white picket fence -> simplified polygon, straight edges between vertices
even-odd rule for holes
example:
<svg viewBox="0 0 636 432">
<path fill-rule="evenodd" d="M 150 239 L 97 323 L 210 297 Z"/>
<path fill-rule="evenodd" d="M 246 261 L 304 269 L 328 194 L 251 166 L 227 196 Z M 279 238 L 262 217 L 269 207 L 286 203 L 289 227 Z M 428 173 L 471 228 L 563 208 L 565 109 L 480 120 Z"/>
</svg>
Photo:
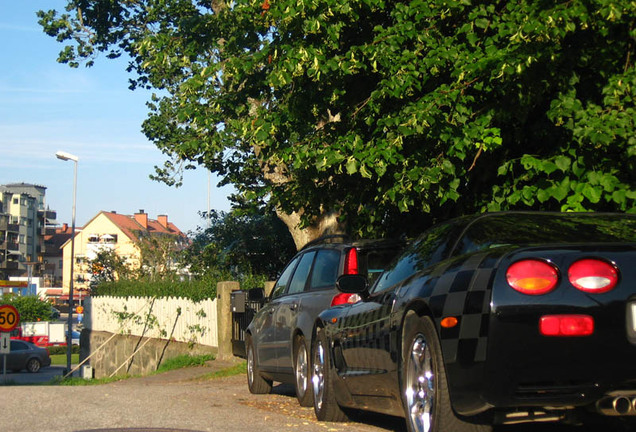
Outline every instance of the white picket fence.
<svg viewBox="0 0 636 432">
<path fill-rule="evenodd" d="M 102 331 L 119 334 L 174 340 L 179 342 L 194 343 L 217 347 L 218 343 L 216 299 L 194 302 L 188 299 L 171 297 L 167 298 L 129 297 L 130 298 L 98 296 L 87 298 L 85 305 L 85 311 L 84 326 L 94 331 Z"/>
</svg>

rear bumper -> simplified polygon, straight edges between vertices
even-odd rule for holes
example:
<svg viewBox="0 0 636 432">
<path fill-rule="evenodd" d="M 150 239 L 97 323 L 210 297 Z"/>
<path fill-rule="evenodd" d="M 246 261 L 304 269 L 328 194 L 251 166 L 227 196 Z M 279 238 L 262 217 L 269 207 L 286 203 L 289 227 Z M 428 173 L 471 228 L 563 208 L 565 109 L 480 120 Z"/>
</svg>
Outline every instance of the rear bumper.
<svg viewBox="0 0 636 432">
<path fill-rule="evenodd" d="M 484 368 L 484 384 L 482 396 L 487 403 L 495 407 L 541 406 L 553 406 L 557 407 L 578 406 L 594 403 L 610 392 L 618 390 L 636 389 L 636 346 L 629 341 L 626 328 L 626 303 L 615 302 L 611 304 L 591 308 L 567 307 L 554 307 L 547 311 L 531 306 L 500 308 L 492 318 L 487 361 Z M 539 332 L 539 319 L 545 314 L 586 314 L 592 316 L 595 322 L 595 333 L 589 336 L 577 337 L 554 337 L 542 336 Z"/>
</svg>

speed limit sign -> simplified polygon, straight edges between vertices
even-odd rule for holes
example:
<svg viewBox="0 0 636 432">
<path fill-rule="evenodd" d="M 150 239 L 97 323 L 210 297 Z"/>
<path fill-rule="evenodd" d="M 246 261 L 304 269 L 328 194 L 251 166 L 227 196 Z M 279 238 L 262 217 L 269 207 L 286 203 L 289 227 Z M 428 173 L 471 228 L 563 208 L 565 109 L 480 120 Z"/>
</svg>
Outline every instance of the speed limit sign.
<svg viewBox="0 0 636 432">
<path fill-rule="evenodd" d="M 19 314 L 16 308 L 11 305 L 5 304 L 0 306 L 0 332 L 9 332 L 13 330 L 19 323 Z"/>
</svg>

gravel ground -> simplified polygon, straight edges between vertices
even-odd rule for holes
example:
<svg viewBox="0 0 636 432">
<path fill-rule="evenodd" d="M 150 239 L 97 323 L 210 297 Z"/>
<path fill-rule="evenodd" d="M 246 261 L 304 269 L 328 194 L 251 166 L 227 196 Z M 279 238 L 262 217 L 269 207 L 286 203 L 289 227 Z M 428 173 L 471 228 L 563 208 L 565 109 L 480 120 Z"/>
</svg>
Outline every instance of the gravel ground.
<svg viewBox="0 0 636 432">
<path fill-rule="evenodd" d="M 209 379 L 202 378 L 212 372 L 230 367 L 237 363 L 215 360 L 202 367 L 193 367 L 141 378 L 132 378 L 109 384 L 84 386 L 12 385 L 0 386 L 0 431 L 5 432 L 85 432 L 143 432 L 210 431 L 283 432 L 291 429 L 304 432 L 394 432 L 405 430 L 404 420 L 370 413 L 361 413 L 351 423 L 328 423 L 316 421 L 312 408 L 303 408 L 298 405 L 292 386 L 280 385 L 274 387 L 274 395 L 253 395 L 249 393 L 244 375 L 222 378 Z M 597 429 L 586 427 L 571 427 L 542 424 L 497 427 L 494 432 L 591 432 Z"/>
<path fill-rule="evenodd" d="M 189 368 L 142 378 L 133 378 L 109 384 L 86 386 L 2 386 L 0 400 L 2 416 L 0 429 L 5 432 L 37 431 L 42 432 L 114 430 L 137 431 L 159 430 L 218 431 L 283 431 L 287 429 L 327 432 L 346 431 L 376 431 L 401 430 L 403 423 L 396 429 L 386 424 L 387 418 L 379 418 L 380 425 L 352 423 L 338 424 L 318 422 L 314 419 L 313 409 L 299 407 L 290 386 L 277 386 L 273 395 L 252 395 L 248 392 L 244 375 L 202 380 L 201 376 L 232 365 L 226 362 L 213 361 L 204 367 Z"/>
</svg>

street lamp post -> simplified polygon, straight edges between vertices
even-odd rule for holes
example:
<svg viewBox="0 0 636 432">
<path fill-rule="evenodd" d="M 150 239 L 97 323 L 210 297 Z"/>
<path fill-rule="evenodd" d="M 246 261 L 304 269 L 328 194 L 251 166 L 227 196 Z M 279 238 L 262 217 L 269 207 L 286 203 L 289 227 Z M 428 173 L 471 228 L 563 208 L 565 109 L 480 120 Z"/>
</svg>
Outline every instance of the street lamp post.
<svg viewBox="0 0 636 432">
<path fill-rule="evenodd" d="M 62 151 L 58 151 L 55 156 L 61 160 L 66 161 L 70 160 L 74 162 L 74 173 L 73 190 L 72 211 L 71 244 L 71 259 L 70 270 L 69 293 L 69 308 L 67 324 L 67 369 L 66 374 L 71 373 L 72 337 L 73 300 L 74 292 L 74 249 L 75 227 L 76 205 L 77 176 L 78 160 L 77 156 Z"/>
</svg>

